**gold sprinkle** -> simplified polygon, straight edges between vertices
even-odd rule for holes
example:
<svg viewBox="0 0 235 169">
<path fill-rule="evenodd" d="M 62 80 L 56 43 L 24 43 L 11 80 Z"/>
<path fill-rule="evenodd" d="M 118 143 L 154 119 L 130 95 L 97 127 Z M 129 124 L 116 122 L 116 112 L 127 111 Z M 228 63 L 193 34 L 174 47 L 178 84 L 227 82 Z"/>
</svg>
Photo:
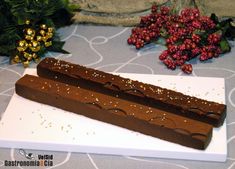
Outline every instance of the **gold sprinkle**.
<svg viewBox="0 0 235 169">
<path fill-rule="evenodd" d="M 98 103 L 99 99 L 98 98 L 95 99 Z"/>
<path fill-rule="evenodd" d="M 187 121 L 188 120 L 184 120 L 185 124 Z"/>
<path fill-rule="evenodd" d="M 41 89 L 44 89 L 45 87 L 43 85 Z"/>
<path fill-rule="evenodd" d="M 131 84 L 132 82 L 132 80 L 130 79 L 126 81 L 126 83 Z"/>
</svg>

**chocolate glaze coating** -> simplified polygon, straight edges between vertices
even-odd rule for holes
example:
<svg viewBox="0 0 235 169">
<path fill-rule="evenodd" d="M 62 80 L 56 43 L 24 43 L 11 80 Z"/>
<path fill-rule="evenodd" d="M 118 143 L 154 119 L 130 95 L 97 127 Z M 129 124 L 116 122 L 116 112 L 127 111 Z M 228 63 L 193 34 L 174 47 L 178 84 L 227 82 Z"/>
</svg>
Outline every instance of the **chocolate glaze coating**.
<svg viewBox="0 0 235 169">
<path fill-rule="evenodd" d="M 113 96 L 119 95 L 119 97 L 125 99 L 133 101 L 139 103 L 154 107 L 184 116 L 190 118 L 211 124 L 216 127 L 218 127 L 222 125 L 226 116 L 226 105 L 182 94 L 182 93 L 170 90 L 156 86 L 140 82 L 114 75 L 90 68 L 86 68 L 86 67 L 59 60 L 52 58 L 46 58 L 40 62 L 37 67 L 37 72 L 39 76 L 59 81 L 70 84 L 76 86 L 78 85 L 84 88 Z"/>
<path fill-rule="evenodd" d="M 211 140 L 213 127 L 211 125 L 170 113 L 160 109 L 154 108 L 131 101 L 121 99 L 117 96 L 115 97 L 89 90 L 44 78 L 30 75 L 26 75 L 18 80 L 15 85 L 17 94 L 31 100 L 57 107 L 69 111 L 86 116 L 87 117 L 123 127 L 129 129 L 162 139 L 198 149 L 205 149 Z"/>
</svg>

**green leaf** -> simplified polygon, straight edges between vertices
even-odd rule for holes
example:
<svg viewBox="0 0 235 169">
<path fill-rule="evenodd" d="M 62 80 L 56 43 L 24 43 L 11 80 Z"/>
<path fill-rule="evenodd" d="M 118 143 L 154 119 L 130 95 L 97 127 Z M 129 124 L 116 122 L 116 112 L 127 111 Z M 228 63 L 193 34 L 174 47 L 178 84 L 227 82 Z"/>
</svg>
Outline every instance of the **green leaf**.
<svg viewBox="0 0 235 169">
<path fill-rule="evenodd" d="M 219 20 L 215 13 L 212 13 L 210 17 L 210 19 L 212 19 L 215 24 L 218 24 L 219 22 Z"/>
<path fill-rule="evenodd" d="M 233 25 L 233 22 L 230 22 L 229 27 L 226 32 L 225 35 L 229 40 L 234 40 L 235 38 L 235 25 Z"/>
<path fill-rule="evenodd" d="M 63 49 L 62 49 L 65 43 L 66 42 L 60 41 L 53 41 L 52 44 L 53 45 L 47 48 L 49 50 L 47 51 L 57 52 L 65 54 L 69 54 L 69 52 Z"/>
<path fill-rule="evenodd" d="M 220 47 L 222 51 L 222 53 L 226 53 L 231 51 L 231 48 L 227 40 L 226 39 L 222 39 L 220 43 Z"/>
</svg>

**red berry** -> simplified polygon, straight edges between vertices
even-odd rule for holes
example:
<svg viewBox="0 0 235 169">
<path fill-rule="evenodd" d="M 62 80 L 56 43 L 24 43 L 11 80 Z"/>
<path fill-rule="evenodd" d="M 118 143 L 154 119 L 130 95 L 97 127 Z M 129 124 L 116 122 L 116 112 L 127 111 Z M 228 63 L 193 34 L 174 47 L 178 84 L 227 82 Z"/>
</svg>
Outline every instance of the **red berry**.
<svg viewBox="0 0 235 169">
<path fill-rule="evenodd" d="M 140 49 L 141 47 L 142 46 L 138 43 L 134 46 L 136 46 L 136 49 Z"/>
<path fill-rule="evenodd" d="M 132 38 L 128 38 L 127 42 L 129 45 L 133 43 L 132 40 Z"/>
<path fill-rule="evenodd" d="M 159 57 L 160 60 L 165 60 L 168 56 L 169 55 L 168 50 L 166 50 L 162 52 Z"/>
<path fill-rule="evenodd" d="M 157 11 L 157 5 L 155 3 L 153 6 L 152 4 L 151 11 L 152 13 L 156 13 Z"/>
<path fill-rule="evenodd" d="M 146 42 L 150 42 L 150 37 L 148 36 L 146 36 L 145 39 Z"/>
<path fill-rule="evenodd" d="M 191 74 L 193 69 L 192 70 L 192 65 L 190 64 L 185 64 L 181 66 L 181 69 L 184 73 Z"/>
</svg>

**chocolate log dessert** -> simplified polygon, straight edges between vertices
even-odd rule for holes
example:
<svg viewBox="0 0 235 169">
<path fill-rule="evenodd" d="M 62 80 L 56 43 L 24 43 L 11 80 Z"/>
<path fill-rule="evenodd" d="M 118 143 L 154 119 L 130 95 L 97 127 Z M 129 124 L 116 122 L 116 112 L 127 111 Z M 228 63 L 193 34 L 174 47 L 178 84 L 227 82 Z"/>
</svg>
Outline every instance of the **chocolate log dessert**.
<svg viewBox="0 0 235 169">
<path fill-rule="evenodd" d="M 204 122 L 208 123 L 216 127 L 218 127 L 222 125 L 226 116 L 226 105 L 186 95 L 179 92 L 140 82 L 114 75 L 90 68 L 86 68 L 86 67 L 59 60 L 52 58 L 46 58 L 40 62 L 37 67 L 37 72 L 39 76 L 70 84 L 76 86 L 78 85 L 84 88 L 112 96 L 118 95 L 120 99 L 121 98 L 153 107 L 174 113 L 183 116 Z"/>
<path fill-rule="evenodd" d="M 211 125 L 187 118 L 162 110 L 137 103 L 132 101 L 120 99 L 118 96 L 111 96 L 81 88 L 78 85 L 77 87 L 45 78 L 30 75 L 26 75 L 18 80 L 15 85 L 16 93 L 21 96 L 31 100 L 53 106 L 85 116 L 94 119 L 122 127 L 155 137 L 186 146 L 198 149 L 205 149 L 211 140 L 213 127 Z"/>
</svg>

